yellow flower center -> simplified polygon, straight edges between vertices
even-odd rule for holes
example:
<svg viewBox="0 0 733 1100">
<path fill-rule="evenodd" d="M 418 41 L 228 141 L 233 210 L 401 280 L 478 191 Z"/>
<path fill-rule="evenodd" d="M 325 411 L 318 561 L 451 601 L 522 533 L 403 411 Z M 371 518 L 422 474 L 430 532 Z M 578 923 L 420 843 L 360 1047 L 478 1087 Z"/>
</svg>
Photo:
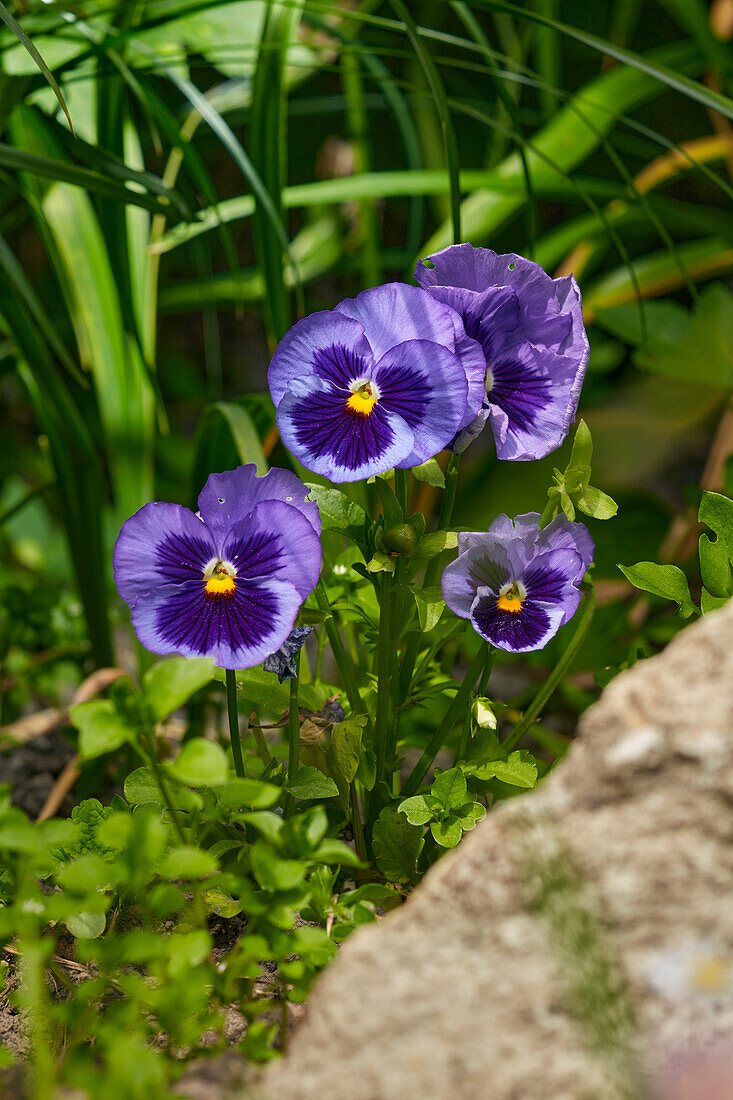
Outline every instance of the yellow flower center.
<svg viewBox="0 0 733 1100">
<path fill-rule="evenodd" d="M 232 595 L 236 589 L 236 584 L 234 578 L 226 574 L 212 576 L 206 582 L 205 587 L 207 594 L 217 596 L 223 596 Z"/>
<path fill-rule="evenodd" d="M 353 412 L 365 417 L 369 416 L 377 402 L 377 398 L 373 394 L 371 385 L 366 383 L 353 392 L 346 402 L 346 407 Z"/>
<path fill-rule="evenodd" d="M 496 606 L 498 610 L 515 614 L 519 613 L 522 609 L 526 592 L 523 585 L 519 582 L 515 582 L 501 591 L 496 601 Z"/>
<path fill-rule="evenodd" d="M 207 595 L 213 597 L 232 597 L 237 589 L 235 579 L 236 571 L 233 565 L 220 559 L 212 559 L 207 565 L 204 571 L 204 587 Z"/>
</svg>

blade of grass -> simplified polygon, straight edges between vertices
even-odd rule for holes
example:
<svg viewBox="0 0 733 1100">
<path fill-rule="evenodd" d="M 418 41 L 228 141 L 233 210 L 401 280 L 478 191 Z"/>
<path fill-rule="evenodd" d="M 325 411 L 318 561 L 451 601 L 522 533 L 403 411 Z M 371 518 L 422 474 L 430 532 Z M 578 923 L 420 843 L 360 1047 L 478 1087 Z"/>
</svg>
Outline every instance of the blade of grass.
<svg viewBox="0 0 733 1100">
<path fill-rule="evenodd" d="M 433 97 L 440 121 L 444 142 L 446 163 L 450 180 L 451 219 L 453 243 L 458 243 L 462 240 L 461 231 L 461 210 L 459 168 L 460 162 L 456 135 L 451 118 L 442 81 L 431 56 L 418 34 L 416 24 L 406 5 L 404 0 L 390 0 L 391 6 L 402 21 L 408 36 L 422 67 Z"/>
<path fill-rule="evenodd" d="M 256 192 L 253 237 L 256 258 L 263 275 L 267 291 L 264 306 L 268 340 L 271 352 L 285 334 L 292 321 L 290 295 L 283 276 L 282 188 L 287 177 L 287 123 L 286 94 L 283 77 L 287 51 L 300 21 L 300 3 L 291 6 L 272 2 L 267 8 L 263 24 L 252 91 L 252 101 L 249 116 L 249 145 L 252 164 L 269 199 L 269 207 Z M 298 312 L 301 316 L 305 312 L 300 288 Z M 275 211 L 276 219 L 272 218 L 270 210 Z"/>
<path fill-rule="evenodd" d="M 75 131 L 64 97 L 54 76 L 49 69 L 40 53 L 23 29 L 4 4 L 0 2 L 0 19 L 8 27 L 31 57 L 40 70 L 57 99 L 65 115 L 72 133 Z"/>
</svg>

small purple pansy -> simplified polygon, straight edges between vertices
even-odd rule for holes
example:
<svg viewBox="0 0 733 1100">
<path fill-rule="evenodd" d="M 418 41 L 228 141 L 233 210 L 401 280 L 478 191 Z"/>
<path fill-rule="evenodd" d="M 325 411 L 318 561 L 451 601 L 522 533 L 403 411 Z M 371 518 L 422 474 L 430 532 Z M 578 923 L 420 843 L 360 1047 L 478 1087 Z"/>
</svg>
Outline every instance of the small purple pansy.
<svg viewBox="0 0 733 1100">
<path fill-rule="evenodd" d="M 197 515 L 181 505 L 149 502 L 123 524 L 115 546 L 113 560 L 115 581 L 120 595 L 130 607 L 133 627 L 141 643 L 154 653 L 211 658 L 220 668 L 235 669 L 254 666 L 286 643 L 302 602 L 316 585 L 321 570 L 320 517 L 316 504 L 306 500 L 307 489 L 294 473 L 276 468 L 260 478 L 253 464 L 210 476 L 199 497 Z"/>
<path fill-rule="evenodd" d="M 528 513 L 513 520 L 500 514 L 485 533 L 458 533 L 459 557 L 444 570 L 442 584 L 445 601 L 457 615 L 470 620 L 475 630 L 495 647 L 512 652 L 525 652 L 543 648 L 558 629 L 572 618 L 580 601 L 579 586 L 593 556 L 594 544 L 585 526 L 560 516 L 540 531 L 538 513 Z"/>
<path fill-rule="evenodd" d="M 508 460 L 540 459 L 561 445 L 574 418 L 589 357 L 589 344 L 583 323 L 580 291 L 573 275 L 552 279 L 539 265 L 516 254 L 499 255 L 488 249 L 459 244 L 442 250 L 417 264 L 416 281 L 437 300 L 453 307 L 462 318 L 467 335 L 479 343 L 484 357 L 485 399 L 476 419 L 456 435 L 452 448 L 460 452 L 479 434 L 488 419 L 494 436 L 498 458 Z"/>
<path fill-rule="evenodd" d="M 309 469 L 338 482 L 360 480 L 396 467 L 407 468 L 421 464 L 445 447 L 456 433 L 475 419 L 484 398 L 485 361 L 479 344 L 467 337 L 458 313 L 415 286 L 393 283 L 365 291 L 337 305 L 334 311 L 321 311 L 299 321 L 280 342 L 269 368 L 268 383 L 277 411 L 277 423 L 285 445 Z"/>
</svg>

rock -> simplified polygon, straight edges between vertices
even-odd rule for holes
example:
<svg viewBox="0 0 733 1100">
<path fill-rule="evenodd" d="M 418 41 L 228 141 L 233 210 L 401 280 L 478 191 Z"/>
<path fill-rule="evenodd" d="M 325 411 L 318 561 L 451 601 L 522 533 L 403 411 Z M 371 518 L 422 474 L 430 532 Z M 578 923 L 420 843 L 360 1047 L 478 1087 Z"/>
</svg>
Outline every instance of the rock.
<svg viewBox="0 0 733 1100">
<path fill-rule="evenodd" d="M 674 1100 L 717 1100 L 731 1093 L 713 1091 L 717 1080 L 733 1078 L 733 604 L 685 629 L 661 654 L 618 676 L 581 720 L 578 738 L 566 757 L 537 790 L 500 805 L 458 847 L 440 861 L 401 910 L 355 933 L 317 984 L 286 1059 L 268 1069 L 264 1084 L 267 1097 L 289 1100 L 347 1096 L 352 1100 L 610 1100 L 651 1096 Z"/>
</svg>

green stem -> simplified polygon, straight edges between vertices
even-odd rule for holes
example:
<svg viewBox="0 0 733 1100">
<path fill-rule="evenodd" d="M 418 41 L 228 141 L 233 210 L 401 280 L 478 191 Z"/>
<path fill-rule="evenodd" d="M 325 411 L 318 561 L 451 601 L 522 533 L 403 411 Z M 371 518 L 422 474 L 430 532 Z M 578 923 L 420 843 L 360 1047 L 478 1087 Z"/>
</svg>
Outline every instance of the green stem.
<svg viewBox="0 0 733 1100">
<path fill-rule="evenodd" d="M 186 845 L 187 841 L 177 811 L 173 804 L 163 772 L 158 759 L 153 736 L 148 734 L 148 763 L 154 775 L 174 827 L 181 843 Z"/>
<path fill-rule="evenodd" d="M 408 512 L 409 486 L 409 471 L 405 469 L 395 469 L 395 494 L 402 510 L 403 516 L 406 519 Z"/>
<path fill-rule="evenodd" d="M 269 749 L 268 745 L 261 726 L 250 721 L 249 726 L 255 741 L 259 755 L 263 763 L 267 767 L 270 763 L 272 758 Z"/>
<path fill-rule="evenodd" d="M 483 669 L 477 691 L 480 697 L 485 696 L 487 690 L 497 651 L 493 646 L 488 645 Z M 466 760 L 472 719 L 471 710 L 467 709 L 458 749 L 454 762 L 454 766 L 460 762 Z"/>
<path fill-rule="evenodd" d="M 356 785 L 353 781 L 350 785 L 350 795 L 352 815 L 352 825 L 356 852 L 360 859 L 368 864 L 368 858 L 364 834 L 359 807 Z"/>
<path fill-rule="evenodd" d="M 380 597 L 380 617 L 377 662 L 378 689 L 375 724 L 376 785 L 383 779 L 388 740 L 390 735 L 391 691 L 392 644 L 391 627 L 391 609 L 392 601 L 391 576 L 386 572 L 381 574 Z"/>
<path fill-rule="evenodd" d="M 406 797 L 414 794 L 452 729 L 457 718 L 468 705 L 470 696 L 487 659 L 485 646 L 482 644 L 442 721 L 414 768 L 403 787 L 401 796 Z"/>
<path fill-rule="evenodd" d="M 346 651 L 324 587 L 320 579 L 314 591 L 319 608 L 324 614 L 324 626 L 326 630 L 336 664 L 340 672 L 344 688 L 352 710 L 356 713 L 367 714 L 366 708 L 360 693 L 353 663 Z"/>
<path fill-rule="evenodd" d="M 585 596 L 583 609 L 575 631 L 566 649 L 555 667 L 507 738 L 502 743 L 502 749 L 508 752 L 512 750 L 535 721 L 567 672 L 585 638 L 595 610 L 595 589 L 591 586 Z"/>
<path fill-rule="evenodd" d="M 230 738 L 235 770 L 237 777 L 244 778 L 245 772 L 239 730 L 235 670 L 225 669 L 226 677 L 227 703 Z"/>
<path fill-rule="evenodd" d="M 295 658 L 295 674 L 290 680 L 290 690 L 288 724 L 288 759 L 287 780 L 288 784 L 292 783 L 297 773 L 299 765 L 300 743 L 299 692 L 299 676 L 301 651 L 299 650 Z M 293 813 L 295 799 L 293 795 L 288 794 L 285 801 L 284 814 L 287 818 Z"/>
<path fill-rule="evenodd" d="M 448 530 L 451 524 L 455 500 L 460 462 L 460 454 L 451 454 L 445 474 L 445 483 L 438 520 L 437 530 Z M 423 638 L 422 632 L 416 632 L 411 637 L 405 648 L 400 675 L 400 694 L 403 701 L 407 698 L 412 680 L 414 668 Z M 430 560 L 427 566 L 423 582 L 423 589 L 434 587 L 441 573 L 444 558 L 440 553 Z"/>
</svg>

